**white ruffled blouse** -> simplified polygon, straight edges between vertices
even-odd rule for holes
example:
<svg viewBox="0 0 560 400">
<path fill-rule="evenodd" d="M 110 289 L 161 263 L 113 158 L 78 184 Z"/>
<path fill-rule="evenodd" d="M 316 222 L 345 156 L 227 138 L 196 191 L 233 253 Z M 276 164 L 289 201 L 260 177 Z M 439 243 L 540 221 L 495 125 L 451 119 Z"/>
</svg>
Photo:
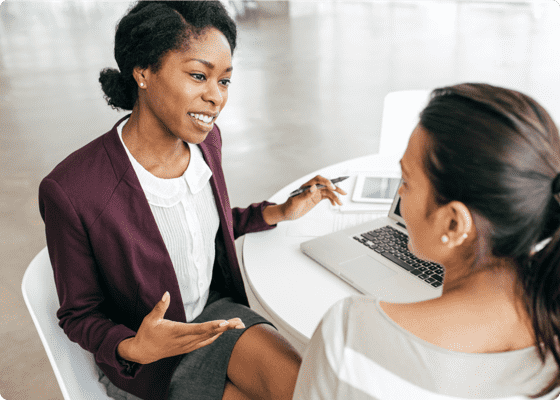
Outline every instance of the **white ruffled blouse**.
<svg viewBox="0 0 560 400">
<path fill-rule="evenodd" d="M 170 256 L 178 281 L 188 323 L 201 314 L 208 298 L 213 266 L 215 257 L 215 238 L 220 222 L 217 209 L 209 180 L 213 173 L 206 163 L 199 147 L 188 143 L 191 157 L 188 167 L 181 177 L 170 179 L 158 178 L 146 170 L 132 155 L 122 140 L 122 129 L 126 120 L 117 127 L 119 136 L 139 180 Z"/>
</svg>

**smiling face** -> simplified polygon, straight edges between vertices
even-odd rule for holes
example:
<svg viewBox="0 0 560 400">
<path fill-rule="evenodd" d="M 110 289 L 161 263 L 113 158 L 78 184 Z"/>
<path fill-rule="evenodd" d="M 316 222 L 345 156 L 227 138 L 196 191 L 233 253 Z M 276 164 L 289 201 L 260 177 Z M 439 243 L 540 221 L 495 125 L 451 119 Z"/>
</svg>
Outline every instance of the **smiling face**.
<svg viewBox="0 0 560 400">
<path fill-rule="evenodd" d="M 165 135 L 170 135 L 193 144 L 201 143 L 212 129 L 215 121 L 228 100 L 228 88 L 232 74 L 231 51 L 228 41 L 220 31 L 211 27 L 196 38 L 191 39 L 187 50 L 171 51 L 164 55 L 159 69 L 155 72 L 150 68 L 136 71 L 140 86 L 139 99 L 146 127 L 155 134 L 154 130 Z"/>
</svg>

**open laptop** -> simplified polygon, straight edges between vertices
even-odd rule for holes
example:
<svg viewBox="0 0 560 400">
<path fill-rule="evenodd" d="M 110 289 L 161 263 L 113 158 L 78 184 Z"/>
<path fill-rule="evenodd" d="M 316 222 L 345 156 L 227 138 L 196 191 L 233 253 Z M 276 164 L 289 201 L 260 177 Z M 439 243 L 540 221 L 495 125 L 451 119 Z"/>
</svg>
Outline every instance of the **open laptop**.
<svg viewBox="0 0 560 400">
<path fill-rule="evenodd" d="M 444 270 L 442 266 L 416 258 L 407 250 L 408 236 L 405 224 L 400 212 L 400 197 L 397 191 L 391 206 L 388 216 L 371 221 L 301 243 L 301 250 L 307 255 L 362 293 L 395 302 L 415 302 L 437 297 L 441 295 Z"/>
</svg>

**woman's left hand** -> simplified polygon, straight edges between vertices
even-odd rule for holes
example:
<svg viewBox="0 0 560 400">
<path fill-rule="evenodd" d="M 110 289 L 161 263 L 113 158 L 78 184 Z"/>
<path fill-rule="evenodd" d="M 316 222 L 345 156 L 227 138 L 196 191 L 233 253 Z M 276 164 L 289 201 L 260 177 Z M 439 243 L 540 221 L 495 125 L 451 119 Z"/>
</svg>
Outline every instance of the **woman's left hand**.
<svg viewBox="0 0 560 400">
<path fill-rule="evenodd" d="M 294 220 L 299 218 L 306 214 L 323 199 L 328 199 L 334 207 L 335 204 L 343 205 L 336 193 L 346 195 L 345 191 L 333 185 L 331 181 L 318 175 L 300 187 L 311 186 L 311 188 L 296 196 L 290 198 L 283 204 L 275 206 L 268 206 L 264 211 L 264 215 L 265 220 L 270 226 L 284 220 Z M 315 186 L 320 184 L 326 186 L 320 189 Z"/>
</svg>

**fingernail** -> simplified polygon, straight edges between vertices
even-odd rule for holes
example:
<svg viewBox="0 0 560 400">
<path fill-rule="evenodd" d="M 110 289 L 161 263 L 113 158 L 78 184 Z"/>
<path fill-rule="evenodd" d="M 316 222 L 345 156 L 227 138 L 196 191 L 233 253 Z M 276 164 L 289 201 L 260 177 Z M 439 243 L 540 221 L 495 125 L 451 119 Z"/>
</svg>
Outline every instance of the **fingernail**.
<svg viewBox="0 0 560 400">
<path fill-rule="evenodd" d="M 311 194 L 312 193 L 315 193 L 317 190 L 316 185 L 312 185 L 310 189 Z"/>
<path fill-rule="evenodd" d="M 162 299 L 163 302 L 167 302 L 167 301 L 169 298 L 169 293 L 170 292 L 166 291 L 163 296 Z"/>
<path fill-rule="evenodd" d="M 225 320 L 227 321 L 225 321 L 219 324 L 221 325 L 218 326 L 225 326 L 229 324 L 229 321 Z"/>
<path fill-rule="evenodd" d="M 243 329 L 246 327 L 244 326 L 246 325 L 242 324 L 239 326 L 238 324 L 237 329 Z"/>
</svg>

